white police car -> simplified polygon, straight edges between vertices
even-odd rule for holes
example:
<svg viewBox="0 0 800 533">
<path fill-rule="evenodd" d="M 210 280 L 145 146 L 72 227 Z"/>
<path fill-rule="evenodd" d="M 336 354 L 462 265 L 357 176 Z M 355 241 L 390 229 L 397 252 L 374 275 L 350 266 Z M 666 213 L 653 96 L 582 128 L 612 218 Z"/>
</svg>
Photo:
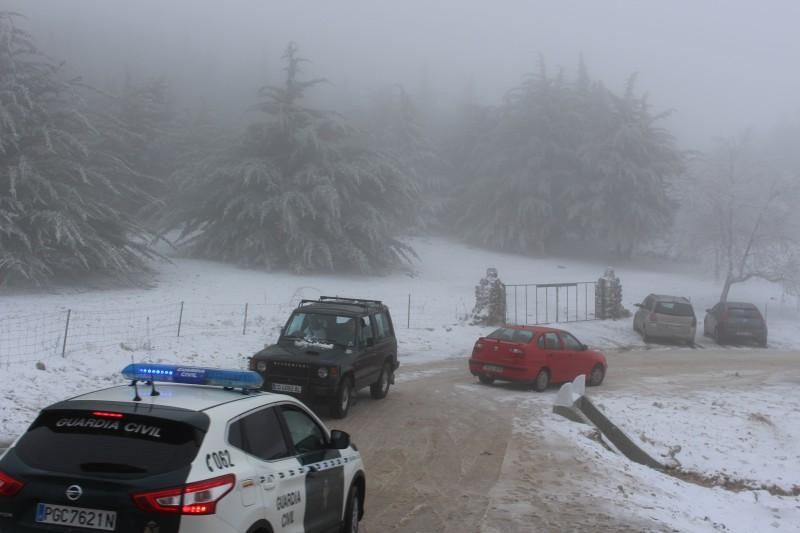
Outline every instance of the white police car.
<svg viewBox="0 0 800 533">
<path fill-rule="evenodd" d="M 133 364 L 123 369 L 123 376 L 132 382 L 65 400 L 43 409 L 31 426 L 0 459 L 0 533 L 56 531 L 61 532 L 106 531 L 145 533 L 211 533 L 356 532 L 364 510 L 365 476 L 360 455 L 345 432 L 327 430 L 317 417 L 295 398 L 257 391 L 262 378 L 254 372 L 179 367 L 166 365 Z"/>
</svg>

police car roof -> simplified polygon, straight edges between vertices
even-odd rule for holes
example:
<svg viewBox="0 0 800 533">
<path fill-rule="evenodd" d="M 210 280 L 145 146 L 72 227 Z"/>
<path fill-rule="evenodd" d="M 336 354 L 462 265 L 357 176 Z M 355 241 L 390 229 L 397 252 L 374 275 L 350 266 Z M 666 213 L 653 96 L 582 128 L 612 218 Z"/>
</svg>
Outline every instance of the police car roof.
<svg viewBox="0 0 800 533">
<path fill-rule="evenodd" d="M 198 411 L 202 411 L 225 404 L 236 402 L 252 403 L 256 405 L 264 405 L 272 402 L 264 400 L 268 398 L 276 402 L 287 400 L 288 396 L 266 392 L 256 391 L 245 394 L 239 390 L 227 390 L 223 388 L 214 386 L 194 385 L 163 383 L 155 383 L 159 396 L 151 396 L 151 389 L 149 385 L 139 384 L 138 390 L 141 401 L 135 402 L 133 400 L 135 394 L 134 387 L 127 385 L 121 385 L 95 391 L 68 399 L 66 402 L 77 401 L 120 402 L 141 405 L 149 405 L 169 407 Z"/>
</svg>

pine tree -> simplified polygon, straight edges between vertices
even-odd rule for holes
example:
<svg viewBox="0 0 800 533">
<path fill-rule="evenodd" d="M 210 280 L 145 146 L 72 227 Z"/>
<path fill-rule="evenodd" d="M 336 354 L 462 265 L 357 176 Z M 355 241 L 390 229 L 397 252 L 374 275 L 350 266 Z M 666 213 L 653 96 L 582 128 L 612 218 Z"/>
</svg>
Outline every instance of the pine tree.
<svg viewBox="0 0 800 533">
<path fill-rule="evenodd" d="M 651 114 L 646 98 L 635 96 L 633 77 L 624 96 L 617 96 L 589 78 L 585 64 L 580 60 L 577 81 L 569 82 L 561 70 L 552 76 L 541 59 L 539 72 L 511 91 L 496 112 L 494 123 L 483 128 L 470 143 L 477 154 L 471 157 L 463 192 L 455 204 L 454 229 L 465 239 L 480 245 L 515 252 L 542 253 L 568 242 L 591 241 L 621 255 L 630 255 L 636 245 L 668 226 L 675 207 L 669 195 L 669 180 L 683 171 L 683 159 L 669 133 L 657 125 L 662 116 Z"/>
<path fill-rule="evenodd" d="M 170 225 L 181 225 L 191 252 L 198 256 L 235 262 L 248 267 L 309 272 L 349 271 L 370 272 L 387 269 L 409 261 L 414 251 L 397 239 L 399 231 L 414 220 L 418 194 L 407 172 L 391 157 L 368 148 L 365 140 L 338 115 L 305 106 L 303 100 L 306 91 L 324 82 L 320 79 L 300 80 L 300 66 L 306 61 L 298 56 L 296 46 L 291 43 L 284 54 L 286 78 L 285 85 L 262 87 L 256 109 L 266 115 L 266 120 L 255 123 L 236 141 L 195 165 L 176 173 L 179 199 Z"/>
<path fill-rule="evenodd" d="M 41 284 L 58 275 L 101 272 L 130 273 L 146 269 L 146 260 L 154 255 L 146 241 L 147 233 L 127 216 L 112 207 L 123 197 L 137 197 L 142 193 L 126 181 L 135 173 L 117 154 L 100 150 L 103 124 L 95 121 L 82 104 L 77 82 L 64 79 L 61 67 L 39 52 L 31 35 L 15 25 L 18 15 L 2 11 L 0 15 L 0 282 L 8 283 L 20 278 Z"/>
</svg>

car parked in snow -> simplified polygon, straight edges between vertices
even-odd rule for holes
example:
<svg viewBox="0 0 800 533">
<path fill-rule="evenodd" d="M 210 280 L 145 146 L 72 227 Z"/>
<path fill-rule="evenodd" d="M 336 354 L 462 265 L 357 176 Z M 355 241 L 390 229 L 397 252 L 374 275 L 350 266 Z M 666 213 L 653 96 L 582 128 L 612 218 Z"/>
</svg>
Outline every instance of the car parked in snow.
<svg viewBox="0 0 800 533">
<path fill-rule="evenodd" d="M 264 390 L 292 395 L 310 403 L 327 402 L 333 417 L 343 418 L 347 415 L 355 392 L 368 386 L 374 399 L 385 399 L 399 364 L 397 357 L 397 342 L 388 306 L 379 301 L 338 297 L 321 296 L 318 300 L 302 300 L 283 328 L 277 343 L 267 347 L 251 357 L 248 367 L 263 376 Z"/>
<path fill-rule="evenodd" d="M 529 383 L 538 391 L 543 391 L 552 383 L 558 383 L 570 381 L 581 375 L 586 375 L 588 385 L 597 386 L 603 382 L 608 366 L 604 354 L 590 349 L 567 331 L 553 328 L 536 326 L 508 326 L 499 328 L 487 336 L 479 338 L 475 344 L 469 363 L 470 372 L 485 384 L 491 384 L 496 380 Z"/>
<path fill-rule="evenodd" d="M 720 302 L 711 309 L 707 309 L 704 324 L 704 335 L 715 339 L 718 344 L 730 344 L 744 342 L 755 343 L 763 347 L 767 347 L 768 330 L 766 322 L 759 310 L 754 304 L 742 302 Z"/>
<path fill-rule="evenodd" d="M 695 312 L 689 300 L 685 297 L 651 294 L 645 298 L 641 304 L 635 304 L 638 309 L 633 318 L 633 329 L 640 333 L 645 342 L 649 342 L 655 339 L 681 342 L 693 344 L 695 340 L 697 323 Z"/>
</svg>

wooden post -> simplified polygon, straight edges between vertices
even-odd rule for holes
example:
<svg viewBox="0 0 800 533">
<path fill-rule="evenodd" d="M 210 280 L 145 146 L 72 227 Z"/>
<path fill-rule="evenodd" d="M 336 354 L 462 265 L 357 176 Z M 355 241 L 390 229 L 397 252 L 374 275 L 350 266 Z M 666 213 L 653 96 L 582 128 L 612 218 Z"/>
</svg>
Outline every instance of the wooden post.
<svg viewBox="0 0 800 533">
<path fill-rule="evenodd" d="M 69 328 L 71 313 L 71 309 L 68 309 L 67 314 L 65 329 L 64 337 L 62 347 L 62 358 L 65 357 L 66 347 Z"/>
<path fill-rule="evenodd" d="M 184 309 L 184 302 L 182 301 L 181 300 L 180 305 L 179 318 L 177 332 L 177 337 L 180 337 L 181 331 L 182 321 L 182 317 Z"/>
</svg>

